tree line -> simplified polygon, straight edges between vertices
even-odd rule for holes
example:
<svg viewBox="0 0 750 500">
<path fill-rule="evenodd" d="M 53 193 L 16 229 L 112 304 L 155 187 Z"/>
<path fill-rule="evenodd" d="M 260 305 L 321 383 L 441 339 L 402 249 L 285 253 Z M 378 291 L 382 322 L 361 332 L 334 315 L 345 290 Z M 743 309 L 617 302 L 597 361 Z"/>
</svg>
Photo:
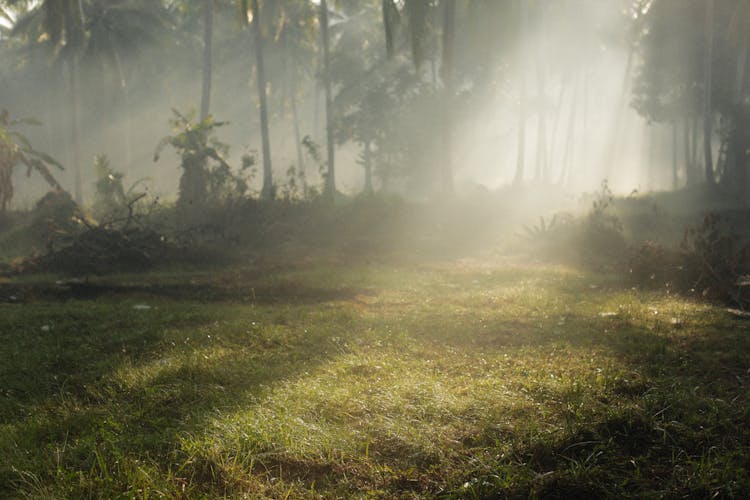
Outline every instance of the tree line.
<svg viewBox="0 0 750 500">
<path fill-rule="evenodd" d="M 750 7 L 742 0 L 398 0 L 42 0 L 4 0 L 0 2 L 1 103 L 17 116 L 34 116 L 44 122 L 46 132 L 34 132 L 43 148 L 60 157 L 73 174 L 72 189 L 75 199 L 82 200 L 87 169 L 84 150 L 95 150 L 100 143 L 112 144 L 118 162 L 127 169 L 143 160 L 139 153 L 155 146 L 144 134 L 155 118 L 139 113 L 143 102 L 163 102 L 180 109 L 195 107 L 197 124 L 227 115 L 251 144 L 259 144 L 261 198 L 272 199 L 279 181 L 278 161 L 286 161 L 311 178 L 318 163 L 323 195 L 333 197 L 337 191 L 337 151 L 356 148 L 365 191 L 400 188 L 414 193 L 453 192 L 455 172 L 464 167 L 467 132 L 487 109 L 499 109 L 505 128 L 504 150 L 490 160 L 508 183 L 519 185 L 533 182 L 566 186 L 583 177 L 609 178 L 626 166 L 620 160 L 629 113 L 634 110 L 644 119 L 643 162 L 658 152 L 661 158 L 646 175 L 670 179 L 661 188 L 703 184 L 724 188 L 743 198 L 748 192 L 749 131 L 747 68 Z M 603 74 L 616 81 L 617 98 L 606 101 L 596 92 Z M 276 160 L 282 147 L 294 151 L 290 159 Z M 620 67 L 606 66 L 607 55 L 615 54 Z M 318 142 L 325 154 L 313 154 Z"/>
</svg>

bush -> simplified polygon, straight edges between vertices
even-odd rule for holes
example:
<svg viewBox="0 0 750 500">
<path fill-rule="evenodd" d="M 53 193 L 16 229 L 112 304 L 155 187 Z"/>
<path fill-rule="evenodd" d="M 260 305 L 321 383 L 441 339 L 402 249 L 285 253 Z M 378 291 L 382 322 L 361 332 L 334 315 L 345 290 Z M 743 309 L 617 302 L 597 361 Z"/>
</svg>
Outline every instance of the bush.
<svg viewBox="0 0 750 500">
<path fill-rule="evenodd" d="M 698 225 L 690 227 L 686 230 L 679 249 L 674 250 L 649 242 L 645 244 L 636 252 L 631 260 L 630 270 L 632 279 L 638 286 L 667 287 L 681 293 L 698 293 L 703 296 L 743 308 L 747 307 L 750 303 L 743 295 L 744 278 L 750 271 L 750 247 L 742 243 L 739 238 L 718 214 L 707 214 Z"/>
<path fill-rule="evenodd" d="M 541 217 L 539 225 L 526 228 L 527 239 L 532 251 L 540 258 L 558 260 L 596 268 L 619 265 L 627 245 L 620 220 L 612 211 L 614 199 L 606 181 L 594 199 L 590 210 L 585 216 L 577 218 L 568 213 L 557 213 L 547 222 Z"/>
</svg>

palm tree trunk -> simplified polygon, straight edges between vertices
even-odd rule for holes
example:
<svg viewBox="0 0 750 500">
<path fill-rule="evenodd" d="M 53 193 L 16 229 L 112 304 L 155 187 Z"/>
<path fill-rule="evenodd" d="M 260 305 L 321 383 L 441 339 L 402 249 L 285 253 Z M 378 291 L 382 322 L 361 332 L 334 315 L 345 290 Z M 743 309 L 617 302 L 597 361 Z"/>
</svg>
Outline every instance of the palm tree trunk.
<svg viewBox="0 0 750 500">
<path fill-rule="evenodd" d="M 714 42 L 714 0 L 706 0 L 705 27 L 705 43 L 704 66 L 704 108 L 703 112 L 704 138 L 704 158 L 705 182 L 711 186 L 715 183 L 712 154 L 712 130 L 713 126 L 712 103 L 712 87 L 713 73 L 712 69 Z"/>
<path fill-rule="evenodd" d="M 683 118 L 683 132 L 684 164 L 686 185 L 692 185 L 692 175 L 691 152 L 690 118 L 686 113 Z"/>
<path fill-rule="evenodd" d="M 538 57 L 537 62 L 537 92 L 539 105 L 537 112 L 537 151 L 535 175 L 535 181 L 540 182 L 545 181 L 547 166 L 547 152 L 546 111 L 544 101 L 544 96 L 546 84 L 545 73 L 542 62 Z"/>
<path fill-rule="evenodd" d="M 569 120 L 565 147 L 559 184 L 564 186 L 571 175 L 574 152 L 575 139 L 576 121 L 578 109 L 578 103 L 579 93 L 577 88 L 574 88 L 571 98 L 569 116 Z M 580 86 L 579 82 L 576 87 Z"/>
<path fill-rule="evenodd" d="M 672 146 L 671 151 L 672 157 L 672 189 L 677 191 L 678 183 L 678 128 L 677 121 L 676 119 L 671 123 L 672 133 Z"/>
<path fill-rule="evenodd" d="M 452 117 L 454 93 L 454 51 L 455 29 L 455 15 L 456 5 L 455 0 L 445 0 L 444 10 L 443 37 L 443 75 L 445 96 L 443 101 L 442 134 L 443 138 L 442 145 L 443 149 L 442 158 L 442 172 L 441 179 L 443 192 L 448 194 L 453 192 L 452 160 Z"/>
<path fill-rule="evenodd" d="M 516 167 L 513 183 L 514 187 L 522 184 L 524 178 L 525 160 L 525 150 L 526 146 L 525 142 L 526 116 L 526 83 L 524 67 L 526 53 L 523 47 L 524 38 L 526 35 L 526 0 L 518 0 L 519 24 L 519 43 L 521 47 L 519 58 L 521 67 L 519 71 L 519 97 L 518 120 L 517 150 Z"/>
<path fill-rule="evenodd" d="M 332 92 L 331 85 L 328 22 L 328 9 L 326 0 L 321 0 L 320 5 L 320 20 L 323 54 L 323 61 L 324 69 L 323 74 L 325 98 L 326 125 L 327 145 L 327 172 L 325 189 L 328 196 L 333 199 L 336 191 L 335 172 L 335 156 L 333 126 L 332 105 Z"/>
<path fill-rule="evenodd" d="M 546 72 L 540 46 L 542 42 L 541 39 L 537 40 L 535 59 L 537 75 L 537 90 L 538 104 L 537 115 L 538 119 L 537 126 L 537 150 L 535 179 L 538 183 L 546 181 L 548 164 L 547 124 L 546 99 Z M 544 11 L 542 3 L 538 5 L 540 19 L 541 33 L 543 33 L 545 24 L 544 19 Z"/>
<path fill-rule="evenodd" d="M 253 21 L 256 62 L 257 84 L 260 109 L 260 117 L 263 163 L 263 183 L 261 193 L 261 197 L 267 200 L 272 199 L 274 195 L 270 143 L 269 128 L 267 107 L 266 84 L 263 55 L 263 41 L 261 25 L 261 13 L 258 0 L 252 0 Z"/>
<path fill-rule="evenodd" d="M 212 75 L 212 44 L 214 16 L 214 0 L 204 0 L 204 36 L 203 40 L 204 44 L 202 78 L 201 108 L 200 117 L 201 122 L 205 120 L 209 114 L 210 106 Z"/>
<path fill-rule="evenodd" d="M 306 175 L 306 166 L 302 146 L 302 141 L 300 132 L 299 119 L 297 107 L 296 91 L 296 87 L 294 79 L 292 81 L 292 87 L 290 95 L 290 104 L 292 113 L 293 125 L 295 137 L 297 160 L 299 170 L 302 174 L 304 180 L 303 192 L 307 194 Z"/>
<path fill-rule="evenodd" d="M 372 160 L 371 141 L 366 141 L 364 147 L 364 167 L 365 173 L 364 190 L 363 188 L 364 193 L 369 195 L 373 193 L 372 172 Z"/>
<path fill-rule="evenodd" d="M 79 86 L 78 63 L 77 55 L 73 55 L 70 60 L 69 71 L 71 99 L 70 103 L 71 137 L 72 156 L 71 161 L 73 165 L 74 181 L 74 200 L 78 205 L 82 205 L 82 184 L 80 160 L 81 156 L 80 151 L 80 126 L 79 122 L 80 108 L 80 91 Z"/>
</svg>

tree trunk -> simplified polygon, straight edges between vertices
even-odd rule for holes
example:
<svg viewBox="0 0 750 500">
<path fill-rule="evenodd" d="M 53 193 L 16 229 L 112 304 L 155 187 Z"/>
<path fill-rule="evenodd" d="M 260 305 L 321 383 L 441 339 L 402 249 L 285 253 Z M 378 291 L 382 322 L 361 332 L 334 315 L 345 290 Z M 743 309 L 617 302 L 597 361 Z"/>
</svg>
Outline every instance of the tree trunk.
<svg viewBox="0 0 750 500">
<path fill-rule="evenodd" d="M 327 172 L 325 188 L 327 196 L 333 199 L 336 193 L 335 170 L 335 156 L 332 105 L 332 94 L 330 68 L 328 9 L 326 0 L 321 0 L 320 5 L 320 20 L 323 54 L 323 75 L 325 98 L 327 149 Z"/>
<path fill-rule="evenodd" d="M 713 126 L 712 99 L 712 87 L 713 73 L 712 69 L 714 42 L 714 0 L 705 0 L 706 4 L 705 23 L 705 43 L 704 66 L 704 108 L 703 112 L 704 140 L 704 158 L 705 182 L 711 186 L 715 183 L 712 154 L 712 130 Z"/>
<path fill-rule="evenodd" d="M 566 82 L 566 78 L 562 77 L 560 84 L 560 88 L 555 109 L 554 117 L 552 123 L 552 131 L 549 142 L 548 155 L 550 166 L 549 165 L 550 170 L 555 163 L 557 148 L 557 138 L 565 96 L 569 86 Z M 561 176 L 565 166 L 561 164 L 560 168 Z M 551 178 L 552 175 L 551 170 L 548 177 Z M 563 142 L 563 147 L 566 145 Z"/>
<path fill-rule="evenodd" d="M 78 55 L 73 55 L 70 60 L 69 71 L 71 98 L 70 102 L 71 138 L 72 156 L 71 160 L 73 165 L 74 181 L 74 200 L 78 205 L 82 205 L 83 201 L 82 196 L 82 184 L 80 158 L 80 126 L 79 122 L 80 108 L 80 94 L 78 68 Z"/>
<path fill-rule="evenodd" d="M 302 174 L 303 182 L 303 191 L 306 197 L 308 188 L 307 184 L 306 165 L 304 160 L 304 156 L 302 148 L 302 141 L 300 132 L 298 110 L 297 111 L 296 88 L 295 80 L 293 78 L 292 83 L 292 87 L 290 95 L 290 100 L 295 138 L 297 159 L 299 172 Z"/>
<path fill-rule="evenodd" d="M 535 179 L 538 183 L 546 180 L 547 175 L 548 161 L 547 154 L 548 152 L 546 122 L 547 117 L 546 102 L 546 70 L 540 47 L 541 41 L 537 41 L 535 58 L 537 74 L 537 114 L 538 112 L 537 149 Z M 538 4 L 541 28 L 539 33 L 544 33 L 545 23 L 542 3 Z"/>
<path fill-rule="evenodd" d="M 262 145 L 263 165 L 263 183 L 261 193 L 262 198 L 268 200 L 273 198 L 274 194 L 270 145 L 266 89 L 266 81 L 264 69 L 263 52 L 263 41 L 261 23 L 261 13 L 258 0 L 252 0 L 256 64 L 258 93 L 260 108 L 260 118 Z"/>
<path fill-rule="evenodd" d="M 364 168 L 365 172 L 364 189 L 363 188 L 364 193 L 369 195 L 373 193 L 372 172 L 372 162 L 371 141 L 366 141 L 364 147 Z"/>
<path fill-rule="evenodd" d="M 453 104 L 455 91 L 454 84 L 454 52 L 455 30 L 455 17 L 456 5 L 455 0 L 445 0 L 443 25 L 442 56 L 442 74 L 444 86 L 443 112 L 442 121 L 442 148 L 441 175 L 442 189 L 445 194 L 453 193 L 452 159 L 453 111 Z"/>
<path fill-rule="evenodd" d="M 575 141 L 576 117 L 577 119 L 579 93 L 577 88 L 574 88 L 571 98 L 569 120 L 565 147 L 559 184 L 564 185 L 571 175 Z M 577 87 L 581 84 L 579 83 L 576 87 Z"/>
<path fill-rule="evenodd" d="M 619 101 L 617 106 L 615 119 L 611 130 L 604 161 L 604 171 L 607 178 L 611 176 L 614 162 L 617 155 L 617 150 L 622 129 L 622 124 L 625 113 L 628 100 L 632 70 L 635 57 L 637 44 L 633 41 L 630 46 L 627 60 L 621 84 Z"/>
<path fill-rule="evenodd" d="M 525 65 L 525 50 L 523 50 L 523 38 L 526 34 L 526 0 L 519 0 L 518 6 L 519 10 L 519 34 L 521 47 L 519 59 L 521 67 L 519 70 L 519 97 L 518 120 L 517 152 L 516 167 L 513 183 L 514 186 L 519 186 L 523 183 L 524 177 L 526 140 L 525 142 L 526 116 L 527 112 L 526 107 L 527 95 L 526 90 Z"/>
<path fill-rule="evenodd" d="M 204 0 L 204 36 L 203 40 L 204 44 L 202 78 L 201 106 L 200 117 L 201 122 L 205 120 L 209 114 L 210 106 L 212 75 L 212 44 L 214 16 L 214 0 Z"/>
<path fill-rule="evenodd" d="M 678 183 L 678 127 L 677 122 L 675 119 L 672 124 L 672 145 L 671 149 L 672 167 L 672 189 L 677 191 Z"/>
<path fill-rule="evenodd" d="M 688 186 L 692 184 L 692 175 L 691 152 L 691 138 L 690 121 L 689 117 L 686 113 L 683 119 L 683 131 L 684 165 L 685 177 L 686 185 Z"/>
<path fill-rule="evenodd" d="M 732 163 L 729 165 L 737 182 L 736 189 L 737 193 L 744 199 L 748 189 L 747 180 L 748 175 L 747 168 L 747 149 L 743 142 L 743 138 L 747 136 L 747 122 L 745 109 L 742 105 L 743 91 L 745 84 L 745 76 L 748 57 L 750 37 L 746 34 L 742 34 L 742 40 L 738 56 L 733 101 L 733 107 L 735 116 L 733 120 L 733 125 L 734 133 L 737 139 L 736 143 L 736 147 L 732 147 Z"/>
</svg>

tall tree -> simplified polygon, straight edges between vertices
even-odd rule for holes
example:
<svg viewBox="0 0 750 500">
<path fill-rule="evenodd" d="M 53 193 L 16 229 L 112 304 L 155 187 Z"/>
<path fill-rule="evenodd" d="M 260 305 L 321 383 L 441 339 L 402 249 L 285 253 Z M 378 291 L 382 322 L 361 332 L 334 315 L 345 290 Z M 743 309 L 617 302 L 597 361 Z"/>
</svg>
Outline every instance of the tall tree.
<svg viewBox="0 0 750 500">
<path fill-rule="evenodd" d="M 258 96 L 259 101 L 263 164 L 263 183 L 261 193 L 261 197 L 266 200 L 274 198 L 274 187 L 273 183 L 269 127 L 268 117 L 267 94 L 267 82 L 265 74 L 261 10 L 258 0 L 252 0 L 252 19 L 256 61 L 256 69 Z"/>
</svg>

